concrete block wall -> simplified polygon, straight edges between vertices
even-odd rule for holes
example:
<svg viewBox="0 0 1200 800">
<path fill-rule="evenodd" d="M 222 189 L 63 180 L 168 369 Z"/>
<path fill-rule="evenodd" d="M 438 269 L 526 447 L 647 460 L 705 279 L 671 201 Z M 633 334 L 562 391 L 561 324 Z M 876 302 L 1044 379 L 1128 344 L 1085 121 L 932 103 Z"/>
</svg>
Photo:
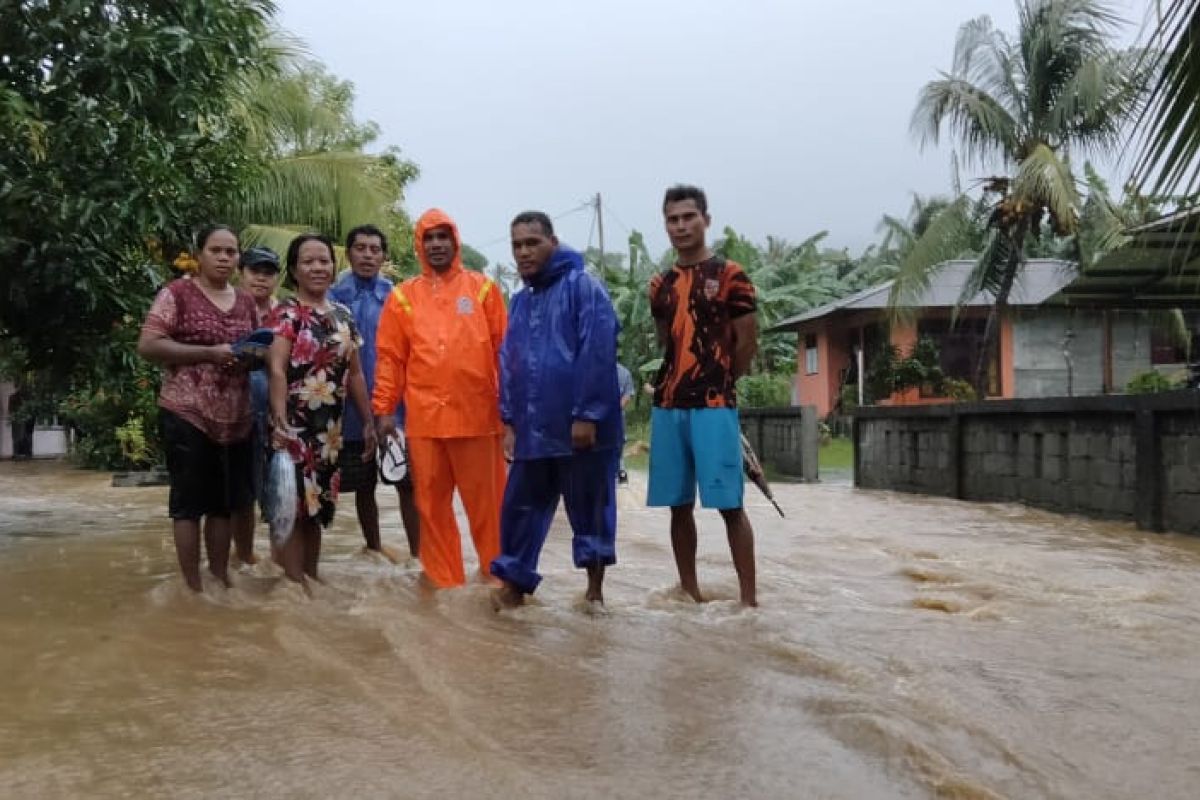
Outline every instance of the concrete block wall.
<svg viewBox="0 0 1200 800">
<path fill-rule="evenodd" d="M 1091 415 L 1030 417 L 1013 416 L 973 417 L 962 420 L 962 495 L 964 499 L 1025 502 L 1051 509 L 1133 519 L 1136 483 L 1133 423 L 1132 415 Z"/>
<path fill-rule="evenodd" d="M 949 425 L 946 419 L 926 418 L 906 419 L 897 417 L 882 424 L 873 424 L 861 427 L 856 452 L 855 481 L 864 488 L 887 488 L 931 494 L 949 494 L 952 481 Z"/>
<path fill-rule="evenodd" d="M 856 485 L 863 488 L 900 490 L 973 500 L 1022 502 L 1049 509 L 1098 517 L 1135 520 L 1142 528 L 1200 534 L 1200 392 L 1186 391 L 1155 395 L 1019 400 L 927 407 L 861 409 L 854 420 Z"/>
<path fill-rule="evenodd" d="M 1124 391 L 1130 380 L 1137 375 L 1152 369 L 1151 354 L 1151 339 L 1152 327 L 1147 312 L 1119 311 L 1112 311 L 1111 326 L 1112 367 L 1114 391 Z"/>
<path fill-rule="evenodd" d="M 1066 396 L 1068 387 L 1068 372 L 1063 350 L 1064 336 L 1068 329 L 1074 333 L 1070 344 L 1072 393 L 1077 396 L 1102 394 L 1104 390 L 1104 325 L 1102 312 L 1039 309 L 1035 312 L 1018 314 L 1013 324 L 1013 363 L 1016 398 Z M 1146 312 L 1110 312 L 1112 377 L 1115 390 L 1123 389 L 1133 376 L 1151 369 L 1150 350 L 1151 327 Z"/>
<path fill-rule="evenodd" d="M 800 478 L 806 481 L 818 481 L 817 457 L 819 444 L 817 412 L 815 406 L 741 409 L 739 415 L 742 429 L 761 460 L 783 474 Z"/>
<path fill-rule="evenodd" d="M 1159 430 L 1162 465 L 1163 523 L 1166 529 L 1196 534 L 1200 534 L 1200 430 L 1194 416 L 1186 414 L 1163 415 L 1159 422 Z"/>
</svg>

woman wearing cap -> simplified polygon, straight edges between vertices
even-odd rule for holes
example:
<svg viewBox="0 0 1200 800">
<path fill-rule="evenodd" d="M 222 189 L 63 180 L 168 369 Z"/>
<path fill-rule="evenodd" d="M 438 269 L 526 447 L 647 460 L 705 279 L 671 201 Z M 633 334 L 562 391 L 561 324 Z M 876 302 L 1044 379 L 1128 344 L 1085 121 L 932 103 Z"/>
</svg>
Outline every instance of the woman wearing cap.
<svg viewBox="0 0 1200 800">
<path fill-rule="evenodd" d="M 239 261 L 240 287 L 255 300 L 256 326 L 265 326 L 270 313 L 278 303 L 274 296 L 279 282 L 280 264 L 278 255 L 268 247 L 250 247 L 243 252 Z M 251 481 L 253 501 L 262 506 L 262 491 L 266 462 L 268 402 L 268 385 L 266 366 L 251 370 L 249 377 L 252 420 L 252 468 Z M 235 517 L 233 523 L 233 544 L 238 560 L 249 565 L 256 563 L 253 547 L 255 518 L 253 504 Z"/>
<path fill-rule="evenodd" d="M 251 421 L 247 375 L 238 364 L 231 345 L 255 327 L 254 300 L 228 283 L 238 262 L 239 246 L 236 234 L 228 226 L 214 225 L 201 229 L 196 238 L 197 273 L 193 280 L 175 279 L 159 292 L 142 327 L 137 348 L 139 355 L 165 367 L 158 401 L 170 481 L 169 509 L 180 567 L 187 584 L 193 591 L 203 591 L 199 568 L 201 519 L 206 519 L 205 540 L 210 573 L 227 587 L 232 516 L 250 504 Z"/>
<path fill-rule="evenodd" d="M 278 551 L 286 576 L 303 584 L 308 576 L 316 580 L 323 528 L 331 524 L 335 513 L 340 479 L 338 468 L 342 439 L 342 419 L 347 393 L 364 419 L 370 419 L 371 411 L 358 353 L 361 342 L 350 311 L 327 297 L 335 272 L 333 242 L 320 234 L 301 234 L 290 243 L 286 259 L 286 278 L 295 289 L 295 296 L 280 303 L 270 317 L 275 335 L 268 358 L 272 445 L 277 449 L 286 449 L 296 463 L 299 506 L 295 527 Z M 375 431 L 367 425 L 363 460 L 373 459 L 376 449 Z"/>
</svg>

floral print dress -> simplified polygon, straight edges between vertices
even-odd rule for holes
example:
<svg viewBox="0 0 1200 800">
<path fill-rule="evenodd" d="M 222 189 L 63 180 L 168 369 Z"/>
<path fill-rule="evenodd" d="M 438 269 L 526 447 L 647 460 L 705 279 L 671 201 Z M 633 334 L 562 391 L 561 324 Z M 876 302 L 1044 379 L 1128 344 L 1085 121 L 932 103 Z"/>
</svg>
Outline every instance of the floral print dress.
<svg viewBox="0 0 1200 800">
<path fill-rule="evenodd" d="M 328 310 L 322 311 L 290 298 L 271 311 L 270 326 L 276 335 L 286 338 L 292 345 L 287 371 L 287 420 L 293 436 L 288 446 L 289 453 L 297 464 L 300 513 L 328 527 L 334 516 L 340 480 L 338 468 L 339 452 L 342 446 L 342 419 L 347 394 L 351 356 L 362 343 L 351 313 L 345 306 L 330 301 Z"/>
</svg>

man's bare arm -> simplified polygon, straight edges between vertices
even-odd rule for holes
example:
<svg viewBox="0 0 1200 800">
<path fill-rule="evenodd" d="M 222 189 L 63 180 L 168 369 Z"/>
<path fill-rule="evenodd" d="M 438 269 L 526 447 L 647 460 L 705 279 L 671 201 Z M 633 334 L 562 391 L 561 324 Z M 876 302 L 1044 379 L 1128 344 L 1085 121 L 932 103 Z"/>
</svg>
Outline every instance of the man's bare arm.
<svg viewBox="0 0 1200 800">
<path fill-rule="evenodd" d="M 734 350 L 731 368 L 734 381 L 749 373 L 754 357 L 757 351 L 757 327 L 756 314 L 748 313 L 734 319 L 732 322 L 735 340 Z"/>
</svg>

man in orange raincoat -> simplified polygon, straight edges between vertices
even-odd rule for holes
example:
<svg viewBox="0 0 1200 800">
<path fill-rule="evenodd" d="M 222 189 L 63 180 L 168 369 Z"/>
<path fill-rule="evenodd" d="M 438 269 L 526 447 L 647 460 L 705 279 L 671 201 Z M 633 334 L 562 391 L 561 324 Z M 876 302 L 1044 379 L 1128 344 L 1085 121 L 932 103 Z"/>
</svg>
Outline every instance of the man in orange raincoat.
<svg viewBox="0 0 1200 800">
<path fill-rule="evenodd" d="M 482 575 L 499 552 L 499 515 L 505 480 L 498 401 L 498 354 L 507 326 L 507 313 L 501 291 L 489 277 L 463 267 L 458 229 L 449 216 L 437 208 L 422 214 L 415 227 L 414 242 L 423 273 L 393 289 L 383 307 L 377 332 L 377 368 L 372 404 L 380 437 L 395 433 L 394 410 L 402 400 L 407 410 L 405 426 L 422 538 L 419 554 L 426 577 L 438 588 L 458 586 L 465 582 L 460 535 L 453 509 L 453 493 L 457 487 L 465 508 Z"/>
</svg>

